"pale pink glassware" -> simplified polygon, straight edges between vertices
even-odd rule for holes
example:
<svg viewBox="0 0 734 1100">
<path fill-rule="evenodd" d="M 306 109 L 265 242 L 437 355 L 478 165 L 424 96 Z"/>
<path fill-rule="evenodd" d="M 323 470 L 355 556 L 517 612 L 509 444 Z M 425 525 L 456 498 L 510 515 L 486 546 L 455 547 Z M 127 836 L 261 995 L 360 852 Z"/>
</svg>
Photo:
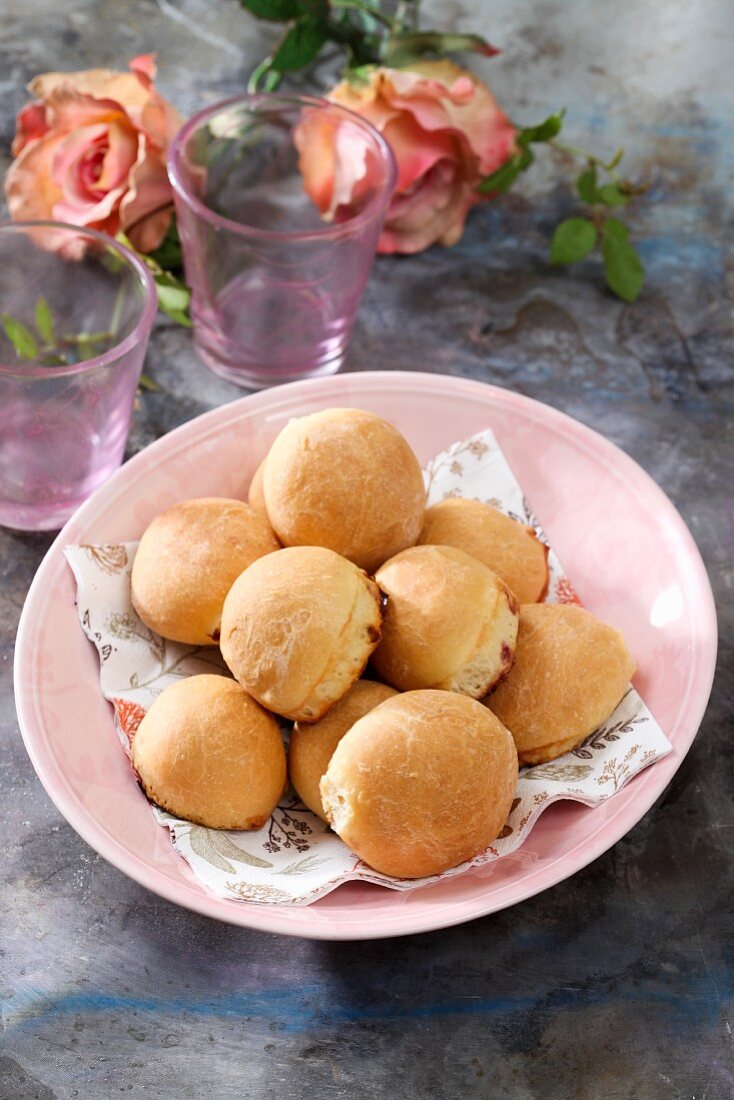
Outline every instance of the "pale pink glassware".
<svg viewBox="0 0 734 1100">
<path fill-rule="evenodd" d="M 70 521 L 47 554 L 30 589 L 22 615 L 15 650 L 15 693 L 21 730 L 36 771 L 59 810 L 92 848 L 135 880 L 164 897 L 201 913 L 250 928 L 324 939 L 362 939 L 435 930 L 506 908 L 564 880 L 612 846 L 649 810 L 679 768 L 693 740 L 706 707 L 716 663 L 717 631 L 714 601 L 701 557 L 679 513 L 646 473 L 612 443 L 557 410 L 519 394 L 473 381 L 439 375 L 387 371 L 351 373 L 295 384 L 223 405 L 175 429 L 130 460 Z M 100 691 L 98 654 L 80 629 L 74 578 L 64 556 L 64 546 L 134 540 L 164 507 L 193 496 L 245 497 L 250 478 L 277 434 L 290 419 L 335 406 L 357 407 L 389 419 L 406 436 L 422 464 L 451 443 L 492 427 L 511 467 L 587 609 L 623 632 L 638 663 L 635 685 L 675 749 L 595 809 L 563 801 L 546 810 L 520 850 L 486 866 L 405 894 L 367 883 L 352 883 L 307 906 L 270 905 L 216 897 L 199 884 L 152 814 L 119 743 L 110 707 Z M 653 888 L 642 879 L 639 892 Z"/>
<path fill-rule="evenodd" d="M 135 394 L 156 309 L 156 287 L 147 269 L 130 251 L 103 234 L 53 222 L 20 222 L 0 225 L 0 525 L 34 531 L 60 529 L 77 507 L 119 467 L 126 443 Z M 20 356 L 7 331 L 16 321 L 25 327 L 33 341 Z M 36 310 L 45 301 L 53 321 L 53 338 L 42 323 L 39 331 Z"/>
<path fill-rule="evenodd" d="M 251 389 L 338 371 L 342 363 L 396 176 L 395 162 L 387 143 L 367 121 L 346 109 L 317 98 L 264 94 L 232 98 L 198 113 L 183 127 L 170 147 L 169 164 L 188 284 L 193 292 L 192 308 L 195 342 L 204 361 L 217 374 Z M 300 166 L 298 144 L 314 123 L 327 126 L 362 164 L 358 194 L 328 222 L 305 191 Z"/>
</svg>

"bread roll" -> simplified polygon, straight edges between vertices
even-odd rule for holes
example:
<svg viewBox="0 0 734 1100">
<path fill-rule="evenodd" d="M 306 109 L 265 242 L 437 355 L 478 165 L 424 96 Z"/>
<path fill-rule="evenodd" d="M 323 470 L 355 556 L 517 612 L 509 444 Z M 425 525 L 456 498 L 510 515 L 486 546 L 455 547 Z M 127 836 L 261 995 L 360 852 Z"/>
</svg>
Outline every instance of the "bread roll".
<svg viewBox="0 0 734 1100">
<path fill-rule="evenodd" d="M 168 639 L 193 645 L 217 645 L 224 599 L 236 577 L 256 559 L 278 549 L 280 544 L 266 519 L 243 502 L 221 498 L 201 498 L 176 503 L 154 519 L 142 536 L 134 559 L 131 582 L 133 606 L 141 619 L 150 629 Z"/>
<path fill-rule="evenodd" d="M 270 710 L 293 720 L 317 721 L 359 677 L 380 637 L 381 602 L 378 588 L 363 571 L 333 551 L 318 547 L 296 547 L 281 550 L 254 563 L 238 578 L 226 598 L 222 616 L 221 651 L 233 675 L 251 695 Z"/>
<path fill-rule="evenodd" d="M 248 492 L 248 504 L 259 513 L 267 518 L 267 510 L 265 504 L 263 485 L 263 476 L 265 460 L 264 458 L 258 466 L 253 475 L 250 484 Z"/>
<path fill-rule="evenodd" d="M 515 662 L 507 678 L 484 701 L 511 732 L 515 740 L 521 764 L 541 764 L 573 749 L 609 717 L 627 690 L 636 666 L 620 633 L 578 606 L 532 604 L 521 607 Z"/>
<path fill-rule="evenodd" d="M 512 519 L 491 505 L 468 499 L 451 498 L 427 508 L 423 527 L 418 542 L 422 544 L 451 546 L 465 551 L 498 574 L 521 604 L 541 601 L 546 595 L 549 577 L 547 546 L 538 539 L 532 528 Z"/>
<path fill-rule="evenodd" d="M 386 685 L 366 680 L 358 680 L 343 697 L 328 712 L 320 721 L 310 724 L 296 723 L 292 731 L 288 753 L 288 770 L 292 784 L 304 804 L 316 814 L 326 820 L 319 789 L 320 780 L 325 773 L 334 750 L 342 737 L 356 721 L 381 703 L 397 694 L 394 689 Z"/>
<path fill-rule="evenodd" d="M 238 830 L 259 829 L 271 814 L 284 788 L 286 776 L 285 752 L 278 725 L 236 682 L 221 675 L 196 675 L 176 681 L 161 693 L 143 718 L 132 742 L 132 761 L 148 799 L 174 815 L 211 828 Z"/>
<path fill-rule="evenodd" d="M 422 525 L 425 503 L 425 491 L 419 463 L 405 439 L 395 427 L 373 414 L 355 409 L 335 408 L 290 421 L 276 439 L 266 459 L 264 473 L 264 495 L 268 516 L 282 542 L 287 546 L 312 545 L 328 547 L 371 573 L 392 555 L 416 542 Z"/>
<path fill-rule="evenodd" d="M 403 879 L 439 874 L 483 852 L 498 835 L 508 816 L 518 777 L 517 755 L 510 733 L 480 704 L 462 695 L 440 691 L 414 691 L 386 701 L 354 724 L 339 742 L 321 784 L 321 795 L 329 822 L 345 843 L 361 858 L 377 870 Z"/>
<path fill-rule="evenodd" d="M 514 598 L 498 576 L 462 550 L 440 546 L 418 546 L 404 551 L 384 564 L 374 579 L 388 597 L 381 643 L 373 657 L 373 664 L 381 677 L 401 691 L 433 687 L 458 692 L 479 698 L 507 672 L 513 660 L 517 630 L 517 616 Z"/>
</svg>

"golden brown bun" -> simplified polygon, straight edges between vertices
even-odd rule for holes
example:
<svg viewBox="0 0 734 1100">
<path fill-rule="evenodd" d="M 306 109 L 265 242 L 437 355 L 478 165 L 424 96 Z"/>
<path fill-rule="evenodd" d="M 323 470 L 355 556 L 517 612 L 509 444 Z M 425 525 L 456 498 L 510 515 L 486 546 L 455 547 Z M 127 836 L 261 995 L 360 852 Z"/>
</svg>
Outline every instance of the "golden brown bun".
<svg viewBox="0 0 734 1100">
<path fill-rule="evenodd" d="M 424 518 L 425 492 L 419 463 L 405 439 L 395 427 L 373 414 L 355 409 L 335 408 L 290 421 L 276 439 L 266 459 L 264 473 L 264 496 L 270 520 L 285 546 L 319 545 L 331 548 L 370 573 L 392 555 L 416 542 Z"/>
<path fill-rule="evenodd" d="M 620 633 L 580 607 L 554 604 L 530 604 L 521 607 L 515 663 L 506 679 L 484 701 L 513 734 L 521 764 L 536 764 L 548 761 L 573 749 L 609 717 L 625 693 L 636 666 Z"/>
<path fill-rule="evenodd" d="M 260 514 L 267 518 L 267 512 L 264 495 L 263 486 L 263 478 L 265 459 L 263 459 L 258 466 L 253 475 L 250 484 L 248 492 L 248 504 Z"/>
<path fill-rule="evenodd" d="M 381 677 L 401 691 L 432 687 L 459 692 L 478 699 L 507 672 L 512 662 L 517 631 L 517 616 L 514 598 L 498 576 L 474 558 L 458 549 L 441 546 L 417 546 L 404 551 L 388 561 L 378 570 L 375 580 L 388 597 L 381 643 L 373 657 L 373 664 Z"/>
<path fill-rule="evenodd" d="M 395 690 L 387 685 L 360 679 L 350 689 L 328 712 L 320 721 L 310 724 L 296 723 L 292 731 L 288 753 L 288 768 L 291 781 L 303 803 L 316 814 L 326 820 L 319 789 L 320 780 L 325 773 L 332 755 L 339 741 L 355 722 L 381 703 L 397 694 Z"/>
<path fill-rule="evenodd" d="M 512 519 L 490 505 L 474 500 L 451 498 L 427 508 L 423 527 L 418 542 L 422 544 L 453 546 L 470 554 L 499 575 L 521 604 L 541 601 L 547 592 L 549 573 L 547 560 L 549 548 L 537 538 L 532 528 Z"/>
<path fill-rule="evenodd" d="M 357 722 L 339 742 L 321 784 L 321 796 L 331 825 L 347 845 L 376 870 L 395 877 L 412 878 L 438 874 L 481 853 L 497 837 L 508 816 L 518 777 L 517 755 L 511 736 L 498 720 L 485 721 L 488 709 L 465 696 L 443 691 L 414 691 L 386 701 Z"/>
<path fill-rule="evenodd" d="M 197 675 L 174 682 L 161 693 L 143 718 L 132 742 L 132 761 L 148 798 L 174 815 L 213 829 L 259 829 L 271 814 L 284 788 L 286 776 L 285 752 L 277 723 L 234 680 L 218 675 Z"/>
<path fill-rule="evenodd" d="M 224 599 L 236 577 L 257 558 L 279 549 L 279 543 L 267 520 L 243 502 L 221 498 L 201 498 L 177 503 L 155 518 L 141 537 L 132 568 L 132 603 L 142 621 L 154 632 L 168 639 L 194 645 L 217 645 Z"/>
<path fill-rule="evenodd" d="M 319 547 L 286 548 L 255 562 L 236 580 L 224 603 L 220 645 L 223 656 L 234 676 L 260 703 L 276 713 L 295 720 L 317 721 L 349 688 L 360 675 L 380 637 L 381 613 L 379 588 L 360 569 L 332 551 Z"/>
</svg>

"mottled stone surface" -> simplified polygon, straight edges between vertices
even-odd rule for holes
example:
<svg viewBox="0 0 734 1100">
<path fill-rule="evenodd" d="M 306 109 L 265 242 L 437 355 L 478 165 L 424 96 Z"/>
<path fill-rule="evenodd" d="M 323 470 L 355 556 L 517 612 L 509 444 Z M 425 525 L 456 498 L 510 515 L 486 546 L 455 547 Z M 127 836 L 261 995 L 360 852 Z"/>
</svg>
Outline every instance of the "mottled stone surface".
<svg viewBox="0 0 734 1100">
<path fill-rule="evenodd" d="M 512 117 L 535 122 L 549 107 L 567 105 L 567 136 L 605 152 L 624 142 L 630 170 L 653 184 L 633 221 L 650 277 L 638 305 L 627 308 L 606 294 L 595 260 L 573 274 L 547 268 L 548 230 L 572 204 L 560 165 L 548 160 L 516 195 L 474 214 L 464 240 L 453 250 L 377 262 L 350 351 L 349 369 L 419 369 L 489 380 L 556 405 L 594 427 L 632 454 L 668 492 L 692 528 L 710 572 L 721 618 L 720 672 L 700 735 L 669 790 L 630 835 L 574 878 L 509 911 L 452 930 L 396 941 L 338 945 L 293 941 L 224 926 L 171 906 L 125 878 L 86 847 L 54 809 L 34 774 L 18 734 L 11 685 L 13 638 L 25 592 L 51 538 L 0 532 L 0 835 L 2 844 L 0 1097 L 296 1097 L 506 1097 L 726 1100 L 734 1095 L 731 1019 L 734 963 L 732 762 L 734 341 L 731 312 L 734 10 L 729 0 L 619 0 L 613 5 L 584 0 L 435 0 L 426 21 L 482 30 L 506 52 L 484 67 Z M 24 81 L 44 69 L 117 66 L 142 49 L 158 49 L 161 87 L 184 112 L 238 90 L 275 29 L 256 26 L 232 0 L 68 0 L 6 0 L 2 7 L 0 125 L 6 154 Z M 161 391 L 142 395 L 130 441 L 130 454 L 199 412 L 240 395 L 197 363 L 187 333 L 163 323 L 153 337 L 147 367 Z"/>
</svg>

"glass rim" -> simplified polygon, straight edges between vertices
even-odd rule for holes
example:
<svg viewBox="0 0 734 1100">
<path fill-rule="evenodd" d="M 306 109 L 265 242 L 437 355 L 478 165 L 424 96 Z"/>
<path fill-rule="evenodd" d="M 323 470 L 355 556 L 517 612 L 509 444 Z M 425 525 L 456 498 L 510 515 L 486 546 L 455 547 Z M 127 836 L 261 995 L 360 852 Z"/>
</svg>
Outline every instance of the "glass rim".
<svg viewBox="0 0 734 1100">
<path fill-rule="evenodd" d="M 175 194 L 203 219 L 218 228 L 245 238 L 286 242 L 331 239 L 349 234 L 374 218 L 376 213 L 386 208 L 393 194 L 397 178 L 397 164 L 389 144 L 375 126 L 356 112 L 321 97 L 286 93 L 247 93 L 228 98 L 201 110 L 188 119 L 174 137 L 169 148 L 167 159 L 168 175 Z M 235 106 L 256 105 L 261 103 L 270 103 L 283 106 L 294 105 L 328 108 L 341 114 L 367 132 L 381 153 L 386 167 L 386 186 L 356 215 L 336 225 L 329 224 L 309 230 L 272 230 L 237 222 L 211 209 L 188 189 L 183 179 L 181 164 L 183 149 L 191 134 L 203 124 L 224 111 Z"/>
<path fill-rule="evenodd" d="M 110 365 L 113 360 L 119 359 L 128 354 L 152 326 L 157 310 L 157 293 L 154 279 L 150 271 L 132 250 L 109 235 L 93 229 L 49 219 L 6 221 L 0 222 L 0 236 L 13 231 L 26 231 L 32 229 L 49 229 L 66 231 L 93 240 L 118 253 L 126 263 L 138 276 L 143 287 L 145 295 L 138 320 L 125 338 L 103 353 L 78 363 L 65 366 L 51 366 L 14 364 L 6 365 L 0 358 L 0 375 L 19 378 L 67 377 Z"/>
</svg>

